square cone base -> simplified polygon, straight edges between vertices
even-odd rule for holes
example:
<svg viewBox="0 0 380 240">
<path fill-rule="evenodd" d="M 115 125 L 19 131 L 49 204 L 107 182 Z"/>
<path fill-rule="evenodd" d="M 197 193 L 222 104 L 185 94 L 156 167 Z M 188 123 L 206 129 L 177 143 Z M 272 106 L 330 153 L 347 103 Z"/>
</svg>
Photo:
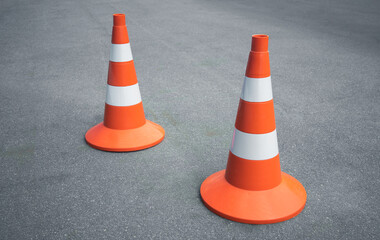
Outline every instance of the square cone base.
<svg viewBox="0 0 380 240">
<path fill-rule="evenodd" d="M 211 175 L 201 184 L 200 192 L 203 202 L 208 209 L 220 216 L 237 222 L 253 224 L 266 224 L 279 222 L 287 220 L 295 216 L 301 212 L 305 205 L 307 197 L 306 191 L 300 182 L 292 176 L 282 172 L 282 180 L 279 185 L 271 189 L 258 191 L 254 191 L 238 188 L 230 184 L 225 178 L 225 169 Z"/>
<path fill-rule="evenodd" d="M 85 136 L 86 142 L 92 147 L 101 150 L 105 151 L 120 152 L 135 151 L 145 149 L 156 145 L 164 139 L 165 133 L 164 129 L 159 125 L 146 119 L 146 123 L 142 126 L 137 128 L 123 130 L 107 128 L 103 123 L 104 122 L 100 123 L 89 130 L 87 132 Z"/>
</svg>

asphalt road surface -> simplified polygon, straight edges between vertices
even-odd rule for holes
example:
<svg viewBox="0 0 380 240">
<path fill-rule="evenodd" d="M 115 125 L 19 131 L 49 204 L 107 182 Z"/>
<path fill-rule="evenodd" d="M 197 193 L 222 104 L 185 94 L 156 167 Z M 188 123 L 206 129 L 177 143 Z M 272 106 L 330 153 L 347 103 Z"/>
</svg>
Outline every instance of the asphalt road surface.
<svg viewBox="0 0 380 240">
<path fill-rule="evenodd" d="M 0 2 L 0 131 L 1 135 L 0 174 L 0 239 L 380 239 L 380 233 L 380 163 L 379 159 L 380 111 L 380 1 L 239 1 L 194 0 L 140 1 L 22 1 L 6 0 Z M 209 175 L 225 168 L 249 51 L 252 34 L 268 34 L 275 110 L 282 170 L 296 177 L 307 189 L 308 199 L 304 211 L 289 221 L 267 225 L 252 225 L 233 222 L 213 214 L 202 204 L 199 193 L 200 184 Z M 162 143 L 150 149 L 128 153 L 110 153 L 93 149 L 84 142 L 84 133 L 103 118 L 113 13 L 125 13 L 138 78 L 146 116 L 164 127 L 167 135 Z"/>
</svg>

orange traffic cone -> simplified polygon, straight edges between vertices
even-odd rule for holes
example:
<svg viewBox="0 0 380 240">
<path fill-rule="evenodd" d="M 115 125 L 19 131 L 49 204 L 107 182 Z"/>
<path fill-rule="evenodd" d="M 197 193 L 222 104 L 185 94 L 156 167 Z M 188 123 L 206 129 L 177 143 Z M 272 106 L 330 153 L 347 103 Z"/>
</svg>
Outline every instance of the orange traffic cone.
<svg viewBox="0 0 380 240">
<path fill-rule="evenodd" d="M 273 223 L 287 220 L 295 216 L 302 211 L 306 202 L 307 194 L 301 183 L 288 174 L 281 172 L 280 165 L 271 84 L 268 45 L 268 35 L 253 35 L 252 44 L 247 66 L 246 74 L 237 115 L 233 137 L 226 169 L 213 174 L 202 183 L 200 191 L 203 202 L 209 210 L 225 218 L 239 222 L 257 224 Z"/>
<path fill-rule="evenodd" d="M 127 31 L 124 14 L 113 14 L 113 20 L 114 24 L 112 34 L 112 41 L 110 57 L 105 108 L 104 121 L 93 127 L 86 133 L 85 138 L 88 144 L 94 148 L 106 151 L 122 152 L 123 151 L 135 151 L 151 147 L 159 143 L 163 140 L 165 133 L 164 129 L 159 125 L 150 121 L 145 119 L 145 117 L 138 84 L 133 60 Z"/>
</svg>

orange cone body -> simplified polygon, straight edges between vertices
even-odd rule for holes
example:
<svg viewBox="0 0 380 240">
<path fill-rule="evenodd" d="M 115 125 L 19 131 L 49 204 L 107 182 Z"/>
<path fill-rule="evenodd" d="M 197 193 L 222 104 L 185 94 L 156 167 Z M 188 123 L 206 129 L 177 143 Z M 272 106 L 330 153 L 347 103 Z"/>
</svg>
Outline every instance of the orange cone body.
<svg viewBox="0 0 380 240">
<path fill-rule="evenodd" d="M 288 174 L 281 172 L 274 112 L 269 62 L 268 35 L 253 35 L 252 44 L 247 66 L 246 74 L 236 119 L 235 128 L 226 169 L 213 174 L 202 183 L 200 190 L 202 199 L 207 208 L 213 212 L 225 218 L 239 222 L 257 224 L 274 223 L 287 220 L 301 212 L 305 205 L 307 196 L 304 188 L 301 183 Z"/>
<path fill-rule="evenodd" d="M 114 14 L 113 17 L 114 24 L 112 34 L 112 41 L 107 86 L 107 94 L 105 106 L 104 121 L 93 127 L 86 133 L 85 138 L 88 144 L 94 148 L 106 151 L 122 152 L 123 151 L 135 151 L 151 147 L 159 143 L 163 140 L 165 133 L 164 129 L 157 124 L 145 119 L 143 107 L 129 41 L 124 14 Z"/>
</svg>

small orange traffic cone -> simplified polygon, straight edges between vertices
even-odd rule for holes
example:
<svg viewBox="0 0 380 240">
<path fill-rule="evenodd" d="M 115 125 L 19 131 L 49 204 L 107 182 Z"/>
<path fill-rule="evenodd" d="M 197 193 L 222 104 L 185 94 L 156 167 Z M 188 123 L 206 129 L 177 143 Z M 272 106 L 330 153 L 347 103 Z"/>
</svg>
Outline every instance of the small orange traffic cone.
<svg viewBox="0 0 380 240">
<path fill-rule="evenodd" d="M 163 140 L 165 133 L 164 129 L 159 125 L 150 121 L 145 119 L 143 107 L 138 84 L 132 55 L 127 31 L 124 14 L 113 14 L 113 20 L 112 43 L 111 47 L 107 87 L 107 93 L 105 107 L 104 121 L 87 131 L 85 138 L 88 144 L 93 147 L 101 150 L 118 152 L 139 150 L 151 147 L 159 143 Z"/>
<path fill-rule="evenodd" d="M 288 174 L 281 172 L 280 165 L 271 84 L 268 45 L 268 35 L 253 35 L 252 44 L 247 66 L 246 74 L 236 119 L 235 128 L 226 169 L 215 173 L 210 176 L 202 183 L 200 191 L 203 202 L 209 210 L 225 218 L 239 222 L 257 224 L 273 223 L 287 220 L 295 216 L 302 211 L 306 202 L 307 194 L 301 183 Z"/>
</svg>

